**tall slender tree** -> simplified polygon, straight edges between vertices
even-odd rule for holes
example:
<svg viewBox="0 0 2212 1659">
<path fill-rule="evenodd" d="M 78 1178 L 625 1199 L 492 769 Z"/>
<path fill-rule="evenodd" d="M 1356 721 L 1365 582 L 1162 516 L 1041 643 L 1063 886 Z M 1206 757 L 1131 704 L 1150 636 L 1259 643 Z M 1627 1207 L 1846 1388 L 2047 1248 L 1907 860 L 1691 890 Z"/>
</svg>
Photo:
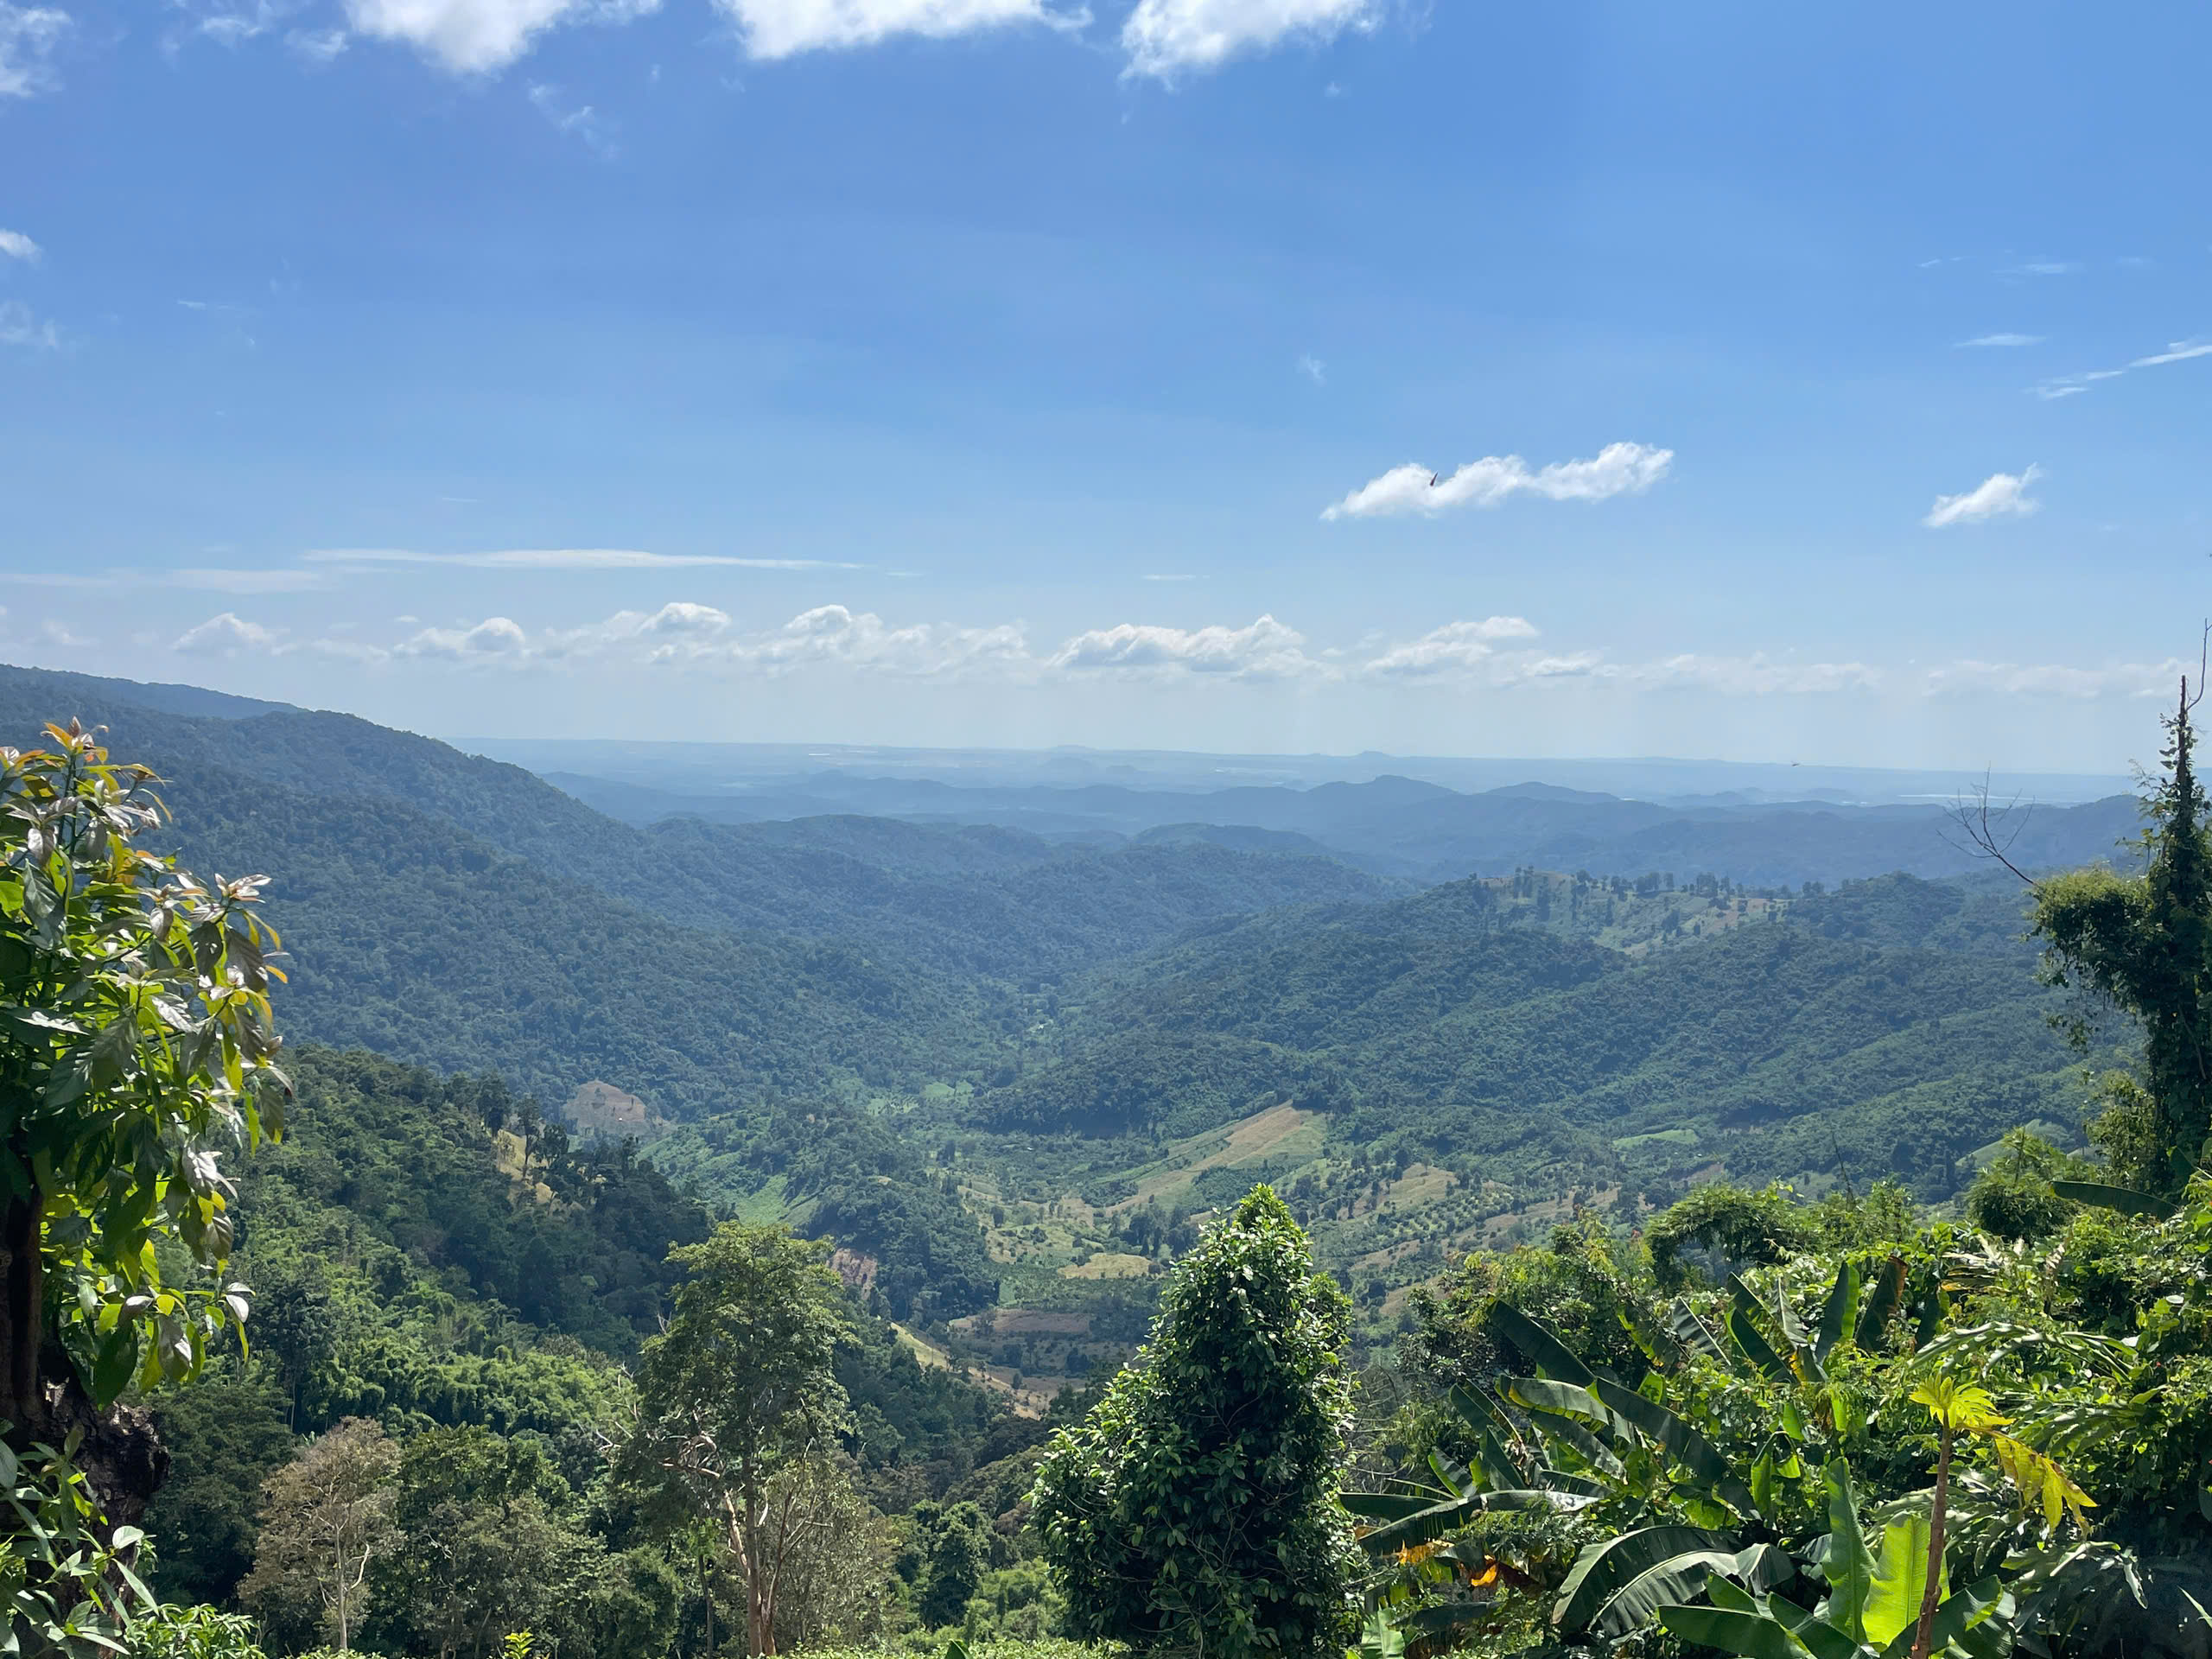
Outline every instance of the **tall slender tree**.
<svg viewBox="0 0 2212 1659">
<path fill-rule="evenodd" d="M 2204 798 L 2194 771 L 2193 703 L 2185 677 L 2176 712 L 2165 721 L 2164 774 L 2145 800 L 2145 868 L 2133 875 L 2099 867 L 2049 878 L 2034 883 L 2034 932 L 2046 944 L 2046 975 L 2054 984 L 2083 988 L 2134 1016 L 2144 1035 L 2141 1088 L 2119 1088 L 2107 1120 L 2094 1130 L 2121 1179 L 2163 1194 L 2178 1193 L 2202 1160 L 2212 1126 L 2212 836 L 2208 836 Z"/>
</svg>

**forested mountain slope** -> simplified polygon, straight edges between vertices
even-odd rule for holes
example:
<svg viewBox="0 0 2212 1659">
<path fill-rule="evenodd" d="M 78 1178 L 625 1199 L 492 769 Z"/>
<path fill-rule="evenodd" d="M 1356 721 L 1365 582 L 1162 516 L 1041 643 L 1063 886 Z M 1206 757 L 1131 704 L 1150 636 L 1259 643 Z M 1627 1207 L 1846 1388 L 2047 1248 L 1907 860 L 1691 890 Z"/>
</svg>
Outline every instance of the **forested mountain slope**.
<svg viewBox="0 0 2212 1659">
<path fill-rule="evenodd" d="M 1280 1099 L 1328 1110 L 1334 1140 L 1540 1191 L 1648 1180 L 1656 1191 L 1714 1162 L 1751 1179 L 1847 1168 L 1898 1173 L 1936 1198 L 1955 1185 L 1954 1160 L 2028 1116 L 2068 1114 L 2069 1057 L 2043 1017 L 2052 1004 L 2034 981 L 2013 900 L 1894 876 L 1804 904 L 1787 917 L 1644 959 L 1498 923 L 1485 889 L 1464 882 L 1363 911 L 1270 914 L 1096 976 L 1063 1014 L 1063 1058 L 979 1100 L 982 1120 L 1001 1129 L 1188 1135 Z"/>
</svg>

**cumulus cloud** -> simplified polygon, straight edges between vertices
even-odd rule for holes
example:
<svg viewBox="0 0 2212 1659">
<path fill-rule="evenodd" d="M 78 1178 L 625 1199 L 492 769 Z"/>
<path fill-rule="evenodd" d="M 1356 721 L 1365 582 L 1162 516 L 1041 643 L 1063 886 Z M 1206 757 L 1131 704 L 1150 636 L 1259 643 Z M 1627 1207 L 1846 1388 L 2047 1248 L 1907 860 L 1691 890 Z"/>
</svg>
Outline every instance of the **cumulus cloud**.
<svg viewBox="0 0 2212 1659">
<path fill-rule="evenodd" d="M 1265 614 L 1242 629 L 1217 625 L 1190 630 L 1161 626 L 1128 624 L 1083 632 L 1065 641 L 1050 660 L 1052 668 L 1071 671 L 1175 671 L 1243 679 L 1281 678 L 1308 675 L 1333 676 L 1336 671 L 1305 652 L 1305 636 Z"/>
<path fill-rule="evenodd" d="M 281 648 L 278 632 L 226 611 L 187 631 L 173 643 L 172 649 L 185 655 L 234 656 L 249 652 L 270 652 Z"/>
<path fill-rule="evenodd" d="M 898 675 L 924 676 L 957 673 L 984 666 L 1020 669 L 1030 662 L 1024 632 L 1017 624 L 969 629 L 938 628 L 924 623 L 893 628 L 874 613 L 855 613 L 841 604 L 810 608 L 771 632 L 734 643 L 722 654 L 728 663 L 779 674 L 816 664 L 836 664 Z"/>
<path fill-rule="evenodd" d="M 73 23 L 68 14 L 55 8 L 18 5 L 0 0 L 0 97 L 29 97 L 54 86 L 53 60 Z"/>
<path fill-rule="evenodd" d="M 658 0 L 346 0 L 346 16 L 354 32 L 366 37 L 409 45 L 441 66 L 457 73 L 489 73 L 502 68 L 521 56 L 543 30 L 565 22 L 624 22 L 658 10 Z"/>
<path fill-rule="evenodd" d="M 397 656 L 464 662 L 518 661 L 529 654 L 528 638 L 520 626 L 509 618 L 494 616 L 465 629 L 425 628 L 393 648 Z"/>
<path fill-rule="evenodd" d="M 42 249 L 29 235 L 12 230 L 0 229 L 0 256 L 29 263 L 35 263 L 41 257 Z"/>
<path fill-rule="evenodd" d="M 1594 458 L 1552 463 L 1532 472 L 1520 455 L 1492 456 L 1463 465 L 1446 479 L 1412 462 L 1389 470 L 1325 510 L 1323 518 L 1381 516 L 1414 512 L 1430 512 L 1459 506 L 1493 507 L 1518 494 L 1531 494 L 1546 499 L 1599 501 L 1619 495 L 1643 493 L 1668 474 L 1674 458 L 1673 450 L 1620 441 L 1608 445 Z"/>
<path fill-rule="evenodd" d="M 717 6 L 734 22 L 751 57 L 770 60 L 816 50 L 868 47 L 899 35 L 943 38 L 1011 25 L 1044 23 L 1063 26 L 1088 22 L 1087 13 L 1071 16 L 1054 12 L 1041 0 L 716 0 Z"/>
<path fill-rule="evenodd" d="M 1185 72 L 1211 70 L 1243 52 L 1268 49 L 1294 38 L 1325 43 L 1346 29 L 1373 28 L 1381 10 L 1376 0 L 1141 0 L 1124 24 L 1120 40 L 1129 58 L 1127 73 L 1169 80 Z"/>
<path fill-rule="evenodd" d="M 1998 516 L 2029 516 L 2039 510 L 2040 503 L 2025 493 L 2034 480 L 2040 476 L 2040 467 L 2031 464 L 2019 474 L 1994 474 L 1972 490 L 1957 495 L 1939 496 L 1922 522 L 1928 528 L 1946 528 L 1958 524 L 1981 522 Z"/>
<path fill-rule="evenodd" d="M 1466 671 L 1487 664 L 1496 654 L 1496 641 L 1534 638 L 1539 631 L 1523 617 L 1493 616 L 1479 621 L 1461 620 L 1445 625 L 1416 639 L 1390 647 L 1363 665 L 1363 672 L 1381 677 L 1410 679 Z"/>
<path fill-rule="evenodd" d="M 868 567 L 842 562 L 705 555 L 666 555 L 636 550 L 589 549 L 515 550 L 455 554 L 439 554 L 388 549 L 314 550 L 302 556 L 307 563 L 361 566 L 381 564 L 448 565 L 480 569 L 593 571 L 722 567 L 791 570 L 811 569 L 861 569 Z"/>
</svg>

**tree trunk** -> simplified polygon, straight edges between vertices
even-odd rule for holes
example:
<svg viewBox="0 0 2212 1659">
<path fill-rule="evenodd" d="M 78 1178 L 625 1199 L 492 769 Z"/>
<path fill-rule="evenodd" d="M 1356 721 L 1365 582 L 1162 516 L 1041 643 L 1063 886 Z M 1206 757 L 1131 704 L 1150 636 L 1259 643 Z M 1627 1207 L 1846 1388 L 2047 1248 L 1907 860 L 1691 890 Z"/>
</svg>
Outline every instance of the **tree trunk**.
<svg viewBox="0 0 2212 1659">
<path fill-rule="evenodd" d="M 10 1200 L 0 1214 L 0 1253 L 5 1255 L 3 1276 L 0 1276 L 0 1351 L 4 1351 L 4 1370 L 0 1372 L 0 1386 L 6 1393 L 0 1408 L 10 1427 L 10 1437 L 19 1445 L 41 1434 L 47 1413 L 43 1389 L 40 1387 L 40 1356 L 43 1340 L 42 1270 L 39 1208 L 29 1198 Z"/>
<path fill-rule="evenodd" d="M 1940 1599 L 1945 1547 L 1948 1476 L 1954 1446 L 1954 1431 L 1947 1421 L 1940 1429 L 1939 1464 L 1934 1489 L 1926 1582 L 1910 1659 L 1929 1659 L 1932 1643 L 1932 1624 Z"/>
</svg>

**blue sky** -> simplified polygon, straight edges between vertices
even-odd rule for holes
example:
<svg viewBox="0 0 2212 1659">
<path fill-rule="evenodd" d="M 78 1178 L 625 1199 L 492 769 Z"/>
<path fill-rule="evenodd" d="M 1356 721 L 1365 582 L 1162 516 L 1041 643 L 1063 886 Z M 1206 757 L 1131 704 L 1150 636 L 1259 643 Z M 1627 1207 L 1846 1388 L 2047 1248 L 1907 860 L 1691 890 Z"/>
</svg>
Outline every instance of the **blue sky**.
<svg viewBox="0 0 2212 1659">
<path fill-rule="evenodd" d="M 575 735 L 1503 754 L 1624 754 L 2115 771 L 2142 759 L 2208 602 L 2212 108 L 2195 85 L 2212 21 L 2195 8 L 1489 6 L 1438 0 L 0 0 L 0 658 L 274 695 L 447 734 Z"/>
</svg>

